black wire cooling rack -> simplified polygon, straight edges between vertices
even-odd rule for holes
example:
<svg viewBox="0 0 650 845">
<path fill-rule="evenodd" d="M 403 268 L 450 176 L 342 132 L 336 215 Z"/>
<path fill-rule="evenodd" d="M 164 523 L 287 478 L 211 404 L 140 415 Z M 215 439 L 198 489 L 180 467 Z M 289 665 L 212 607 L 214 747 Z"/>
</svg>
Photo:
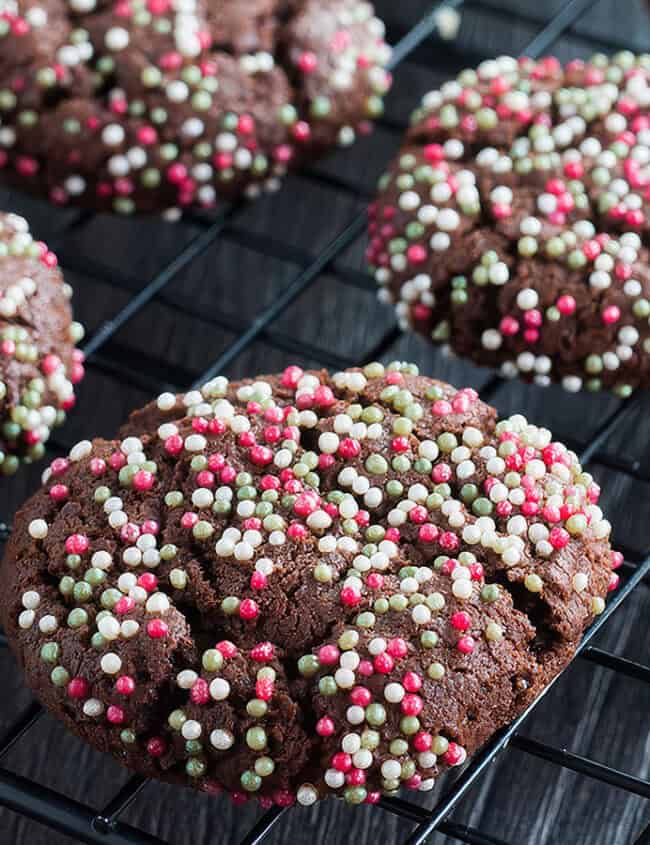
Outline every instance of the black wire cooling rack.
<svg viewBox="0 0 650 845">
<path fill-rule="evenodd" d="M 164 299 L 171 283 L 222 237 L 244 244 L 262 257 L 289 263 L 298 269 L 269 307 L 262 308 L 250 323 L 217 315 L 201 315 L 212 327 L 234 333 L 234 339 L 193 382 L 198 385 L 232 366 L 258 339 L 277 351 L 309 358 L 325 366 L 340 368 L 386 355 L 400 335 L 394 326 L 363 355 L 351 359 L 291 336 L 276 327 L 279 319 L 325 272 L 336 275 L 338 282 L 371 291 L 375 285 L 365 273 L 351 268 L 341 257 L 363 235 L 366 211 L 358 212 L 317 255 L 293 245 L 247 229 L 241 222 L 241 207 L 231 206 L 211 218 L 196 213 L 189 218 L 199 232 L 118 311 L 100 324 L 84 346 L 88 365 L 150 394 L 166 390 L 187 388 L 187 384 L 174 384 L 142 365 L 136 371 L 128 360 L 110 353 L 115 335 L 154 301 Z M 510 746 L 547 762 L 644 798 L 650 798 L 650 782 L 589 758 L 525 737 L 518 729 L 550 687 L 508 727 L 502 730 L 471 760 L 430 809 L 400 798 L 382 798 L 378 807 L 412 824 L 405 845 L 422 845 L 435 831 L 471 845 L 509 845 L 504 840 L 449 819 L 451 812 L 479 780 L 497 756 Z M 81 841 L 106 845 L 165 845 L 164 841 L 123 822 L 120 817 L 137 798 L 147 781 L 134 775 L 102 809 L 97 810 L 10 771 L 2 765 L 3 760 L 35 724 L 44 711 L 35 701 L 0 741 L 0 805 Z M 650 548 L 643 553 L 626 548 L 620 587 L 594 625 L 587 632 L 578 651 L 579 659 L 649 684 L 650 668 L 592 645 L 592 640 L 637 586 L 650 584 Z M 491 1 L 449 0 L 433 4 L 415 26 L 405 33 L 388 32 L 398 39 L 391 63 L 394 72 L 408 59 L 441 71 L 434 50 L 422 50 L 425 41 L 436 34 L 442 10 L 460 11 L 464 6 L 507 19 L 508 11 Z M 626 414 L 641 401 L 633 396 L 607 414 L 586 448 L 579 455 L 583 464 L 594 462 L 632 478 L 643 478 L 638 461 L 612 456 L 608 446 Z M 534 58 L 548 51 L 560 37 L 572 33 L 597 0 L 569 0 L 545 23 L 523 13 L 518 18 L 539 31 L 520 52 Z M 92 218 L 87 212 L 74 213 L 51 247 L 59 251 L 65 268 L 99 276 L 122 291 L 133 289 L 129 276 L 93 266 L 87 258 L 81 263 L 66 251 L 66 241 Z M 265 812 L 241 841 L 241 845 L 261 844 L 288 809 L 275 807 Z M 360 195 L 359 186 L 320 170 L 308 175 L 336 190 Z M 491 377 L 479 393 L 488 402 L 502 385 L 499 377 Z M 650 823 L 635 841 L 634 845 L 650 845 Z M 49 448 L 54 453 L 67 451 L 72 444 L 54 441 Z M 616 50 L 626 45 L 597 38 L 599 46 Z M 384 117 L 383 124 L 395 133 L 406 127 Z M 0 522 L 0 545 L 7 539 L 10 529 Z M 474 57 L 463 55 L 458 60 L 469 65 Z M 182 304 L 171 302 L 174 308 L 182 312 Z M 0 633 L 0 648 L 8 645 Z"/>
</svg>

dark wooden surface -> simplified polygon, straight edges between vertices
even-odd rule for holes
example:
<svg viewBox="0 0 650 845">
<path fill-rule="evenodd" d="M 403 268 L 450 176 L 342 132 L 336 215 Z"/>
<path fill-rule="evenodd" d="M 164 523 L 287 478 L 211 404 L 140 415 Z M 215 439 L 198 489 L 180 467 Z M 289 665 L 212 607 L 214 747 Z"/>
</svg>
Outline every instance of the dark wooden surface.
<svg viewBox="0 0 650 845">
<path fill-rule="evenodd" d="M 156 380 L 186 386 L 231 343 L 238 332 L 277 297 L 299 270 L 301 258 L 318 252 L 362 207 L 386 161 L 396 150 L 399 136 L 393 124 L 404 120 L 421 94 L 468 61 L 521 50 L 544 22 L 565 4 L 559 0 L 496 0 L 465 12 L 458 42 L 446 45 L 434 40 L 398 71 L 387 112 L 389 121 L 361 144 L 318 165 L 314 172 L 345 181 L 347 191 L 308 174 L 290 178 L 281 192 L 241 211 L 234 228 L 167 285 L 161 295 L 123 328 L 101 353 L 131 367 L 141 387 L 127 386 L 107 370 L 91 366 L 77 410 L 58 437 L 63 444 L 97 433 L 111 435 L 129 410 L 147 400 Z M 458 807 L 453 817 L 518 845 L 594 845 L 631 842 L 650 820 L 650 809 L 643 800 L 509 749 Z M 197 224 L 90 217 L 68 234 L 62 234 L 76 215 L 0 191 L 0 206 L 27 213 L 39 237 L 55 242 L 75 292 L 76 312 L 91 334 L 103 320 L 113 315 L 200 230 Z M 650 687 L 578 660 L 525 724 L 523 733 L 649 779 L 650 775 Z M 393 325 L 392 313 L 377 303 L 371 289 L 349 287 L 332 271 L 323 274 L 272 326 L 281 343 L 305 342 L 332 354 L 364 359 Z M 12 751 L 4 763 L 15 771 L 99 809 L 129 777 L 115 763 L 82 745 L 46 716 Z M 235 809 L 227 801 L 150 783 L 122 818 L 176 845 L 237 843 L 258 816 L 254 806 Z M 402 842 L 410 826 L 375 808 L 350 809 L 330 801 L 320 807 L 286 814 L 267 841 L 275 843 Z M 618 404 L 605 396 L 569 396 L 555 389 L 542 390 L 513 383 L 500 389 L 494 401 L 501 412 L 525 411 L 532 420 L 549 426 L 579 449 Z M 583 57 L 613 41 L 640 50 L 650 50 L 650 21 L 637 0 L 601 0 L 553 50 L 561 58 Z M 618 542 L 639 553 L 650 549 L 650 483 L 595 465 Z M 599 644 L 629 658 L 649 661 L 648 586 L 642 585 L 597 639 Z M 416 337 L 401 336 L 383 357 L 415 360 L 426 373 L 480 388 L 490 373 L 444 357 Z M 607 455 L 638 459 L 641 474 L 650 475 L 650 397 L 626 413 L 606 448 Z M 9 653 L 0 649 L 0 736 L 31 701 Z M 23 845 L 68 845 L 73 841 L 0 808 L 0 843 Z M 263 337 L 231 366 L 229 376 L 276 370 L 291 360 L 315 365 L 319 358 L 285 354 Z M 9 520 L 19 503 L 37 486 L 40 469 L 35 466 L 0 487 L 0 520 Z M 429 5 L 421 0 L 381 0 L 377 4 L 394 34 L 404 32 Z M 247 231 L 291 247 L 295 262 L 264 256 L 246 240 Z M 362 239 L 345 252 L 338 266 L 358 270 L 363 267 Z M 438 833 L 431 842 L 452 842 Z M 436 791 L 422 802 L 435 803 Z"/>
</svg>

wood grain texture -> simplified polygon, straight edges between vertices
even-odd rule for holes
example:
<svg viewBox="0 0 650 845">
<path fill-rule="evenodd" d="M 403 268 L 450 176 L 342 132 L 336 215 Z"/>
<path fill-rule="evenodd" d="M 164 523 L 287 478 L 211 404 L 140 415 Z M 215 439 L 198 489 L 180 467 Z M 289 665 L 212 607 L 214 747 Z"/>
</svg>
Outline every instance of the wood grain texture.
<svg viewBox="0 0 650 845">
<path fill-rule="evenodd" d="M 398 147 L 400 127 L 422 93 L 460 68 L 464 60 L 521 50 L 548 17 L 564 5 L 563 0 L 487 0 L 465 12 L 459 39 L 451 45 L 432 40 L 398 71 L 384 122 L 370 138 L 287 180 L 281 192 L 242 209 L 232 227 L 177 277 L 110 341 L 82 387 L 77 411 L 56 438 L 62 446 L 93 434 L 111 435 L 130 410 L 146 401 L 160 382 L 180 388 L 192 382 L 264 308 L 270 306 L 296 275 L 364 206 L 382 169 Z M 641 799 L 535 759 L 515 749 L 503 753 L 455 812 L 453 817 L 517 845 L 621 845 L 632 841 L 650 819 L 650 807 Z M 202 230 L 197 219 L 173 225 L 154 220 L 132 221 L 53 210 L 45 204 L 0 192 L 0 206 L 28 214 L 36 233 L 56 245 L 75 291 L 75 309 L 91 333 L 114 314 Z M 379 305 L 362 275 L 364 239 L 359 239 L 228 369 L 231 376 L 278 370 L 290 360 L 310 365 L 345 359 L 364 359 L 394 325 L 391 310 Z M 649 687 L 578 659 L 524 726 L 524 734 L 646 778 L 650 778 Z M 81 744 L 45 715 L 3 762 L 12 770 L 100 809 L 129 778 L 117 764 Z M 636 479 L 600 465 L 593 466 L 619 543 L 640 555 L 650 549 L 650 480 L 650 414 L 650 397 L 628 407 L 604 452 L 608 458 L 636 462 Z M 150 783 L 122 818 L 176 845 L 238 843 L 259 815 L 254 806 L 234 809 L 230 802 Z M 287 813 L 268 838 L 268 843 L 400 843 L 410 828 L 403 821 L 374 808 L 351 809 L 332 801 L 313 809 Z M 570 396 L 555 388 L 543 390 L 512 383 L 499 388 L 493 400 L 502 413 L 522 411 L 579 449 L 586 444 L 618 402 L 605 396 Z M 601 0 L 553 50 L 561 59 L 587 55 L 610 41 L 641 50 L 650 48 L 650 21 L 637 0 Z M 597 638 L 599 645 L 631 659 L 649 662 L 648 587 L 643 584 Z M 491 373 L 442 355 L 418 337 L 402 335 L 383 357 L 415 360 L 426 373 L 480 389 Z M 0 808 L 0 843 L 10 845 L 69 845 L 73 841 Z M 0 735 L 31 701 L 10 654 L 1 649 Z M 17 506 L 37 486 L 41 468 L 33 466 L 0 487 L 0 521 L 10 519 Z M 429 6 L 424 0 L 380 0 L 376 3 L 393 33 L 403 33 Z M 126 384 L 101 362 L 108 357 L 132 369 L 132 383 Z M 452 840 L 437 833 L 430 841 L 450 845 Z M 419 800 L 432 807 L 438 791 Z M 302 355 L 290 350 L 301 342 L 307 345 Z"/>
</svg>

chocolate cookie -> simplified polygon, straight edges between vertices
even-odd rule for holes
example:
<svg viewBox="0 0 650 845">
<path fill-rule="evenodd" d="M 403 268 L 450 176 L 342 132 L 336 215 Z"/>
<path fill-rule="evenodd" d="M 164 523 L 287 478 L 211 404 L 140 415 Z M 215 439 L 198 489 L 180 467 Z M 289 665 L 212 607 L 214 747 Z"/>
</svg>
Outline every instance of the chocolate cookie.
<svg viewBox="0 0 650 845">
<path fill-rule="evenodd" d="M 496 367 L 507 377 L 518 375 L 543 386 L 555 380 L 571 391 L 608 389 L 625 398 L 637 387 L 650 388 L 650 58 L 623 52 L 611 58 L 595 55 L 589 62 L 573 61 L 563 68 L 553 57 L 537 61 L 505 57 L 487 61 L 423 97 L 399 154 L 381 181 L 378 200 L 370 209 L 368 256 L 383 300 L 395 303 L 400 325 L 409 326 L 479 364 Z"/>
<path fill-rule="evenodd" d="M 603 609 L 622 557 L 609 549 L 610 527 L 597 504 L 599 489 L 571 452 L 520 415 L 502 420 L 472 392 L 419 376 L 412 364 L 373 365 L 332 375 L 289 367 L 280 375 L 233 383 L 221 377 L 183 396 L 165 395 L 132 416 L 116 441 L 83 441 L 46 470 L 43 488 L 19 510 L 2 567 L 1 617 L 9 640 L 34 692 L 72 731 L 140 773 L 214 792 L 226 789 L 237 802 L 255 794 L 265 805 L 313 802 L 333 793 L 352 803 L 373 802 L 401 787 L 428 791 L 441 771 L 461 763 L 495 731 L 517 715 L 570 659 L 584 630 Z"/>
<path fill-rule="evenodd" d="M 391 78 L 384 68 L 391 52 L 383 40 L 384 28 L 369 3 L 356 0 L 245 0 L 18 0 L 0 13 L 0 177 L 57 202 L 128 214 L 138 211 L 165 211 L 173 218 L 184 206 L 214 207 L 221 198 L 273 189 L 286 170 L 314 157 L 335 145 L 348 145 L 369 128 L 368 120 L 378 115 Z"/>
<path fill-rule="evenodd" d="M 56 256 L 41 242 L 35 241 L 30 234 L 27 221 L 17 215 L 0 212 L 0 474 L 11 475 L 16 471 L 21 461 L 30 462 L 42 457 L 51 429 L 64 421 L 66 412 L 74 405 L 74 386 L 83 376 L 83 355 L 73 346 L 83 335 L 82 326 L 72 321 L 69 302 L 71 291 L 58 269 Z"/>
</svg>

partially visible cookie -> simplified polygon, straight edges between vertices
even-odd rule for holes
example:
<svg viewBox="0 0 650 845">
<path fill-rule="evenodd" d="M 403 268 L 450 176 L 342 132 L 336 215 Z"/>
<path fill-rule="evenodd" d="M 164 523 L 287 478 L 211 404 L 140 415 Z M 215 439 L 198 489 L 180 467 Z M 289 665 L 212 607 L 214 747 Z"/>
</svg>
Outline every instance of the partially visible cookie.
<svg viewBox="0 0 650 845">
<path fill-rule="evenodd" d="M 74 347 L 84 334 L 79 323 L 73 322 L 70 304 L 71 291 L 57 266 L 57 259 L 44 243 L 35 241 L 30 233 L 27 221 L 18 215 L 0 213 L 0 474 L 11 475 L 16 471 L 21 461 L 30 462 L 41 458 L 52 428 L 63 423 L 67 411 L 74 406 L 74 387 L 83 377 L 83 354 Z"/>
<path fill-rule="evenodd" d="M 608 389 L 625 398 L 637 387 L 650 388 L 650 59 L 625 52 L 608 59 L 600 55 L 562 67 L 556 59 L 533 60 L 504 57 L 488 61 L 423 97 L 400 152 L 380 182 L 378 201 L 370 209 L 368 257 L 384 300 L 395 304 L 399 322 L 477 363 L 499 368 L 504 376 L 518 376 L 542 385 L 558 381 L 569 391 Z"/>
<path fill-rule="evenodd" d="M 176 217 L 183 206 L 213 208 L 221 198 L 272 190 L 289 167 L 296 167 L 336 145 L 349 145 L 379 113 L 391 79 L 385 68 L 391 52 L 383 40 L 384 30 L 370 3 L 357 0 L 302 0 L 289 4 L 275 0 L 75 0 L 17 0 L 0 17 L 0 177 L 57 202 L 122 213 L 157 211 Z"/>
<path fill-rule="evenodd" d="M 46 706 L 80 736 L 140 773 L 212 792 L 226 789 L 237 802 L 254 795 L 265 804 L 309 803 L 334 794 L 353 804 L 376 801 L 402 787 L 426 792 L 443 770 L 463 763 L 493 732 L 517 715 L 570 660 L 585 628 L 603 610 L 622 558 L 609 548 L 610 526 L 597 504 L 600 490 L 572 453 L 519 414 L 503 420 L 473 392 L 420 376 L 411 364 L 374 365 L 331 375 L 288 367 L 283 374 L 232 383 L 221 377 L 182 396 L 167 394 L 132 416 L 116 440 L 83 441 L 45 470 L 43 487 L 19 511 L 2 566 L 0 616 L 28 683 Z"/>
</svg>

